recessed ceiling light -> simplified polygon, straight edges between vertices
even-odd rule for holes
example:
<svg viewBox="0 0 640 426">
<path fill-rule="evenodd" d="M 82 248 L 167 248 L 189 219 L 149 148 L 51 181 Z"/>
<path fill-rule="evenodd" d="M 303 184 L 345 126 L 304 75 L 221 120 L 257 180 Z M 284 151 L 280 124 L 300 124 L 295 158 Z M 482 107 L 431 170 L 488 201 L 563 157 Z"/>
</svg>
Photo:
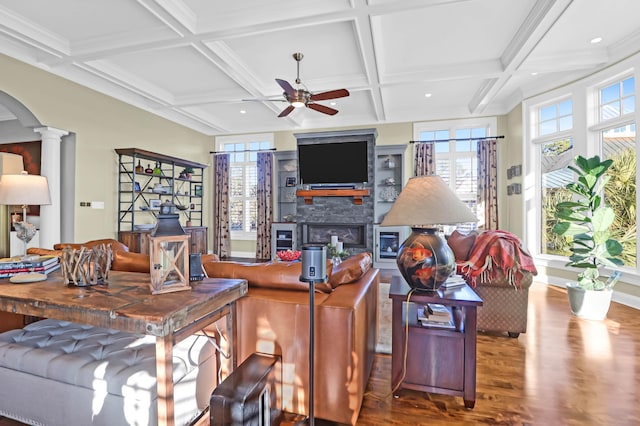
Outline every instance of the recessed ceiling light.
<svg viewBox="0 0 640 426">
<path fill-rule="evenodd" d="M 601 37 L 596 37 L 590 40 L 591 45 L 592 44 L 596 44 L 599 43 L 604 39 Z"/>
<path fill-rule="evenodd" d="M 427 98 L 429 98 L 433 95 L 430 93 L 425 93 L 425 95 L 423 95 Z"/>
<path fill-rule="evenodd" d="M 538 72 L 531 72 L 531 75 L 534 76 L 538 75 Z"/>
<path fill-rule="evenodd" d="M 246 110 L 240 110 L 240 114 L 246 114 Z"/>
</svg>

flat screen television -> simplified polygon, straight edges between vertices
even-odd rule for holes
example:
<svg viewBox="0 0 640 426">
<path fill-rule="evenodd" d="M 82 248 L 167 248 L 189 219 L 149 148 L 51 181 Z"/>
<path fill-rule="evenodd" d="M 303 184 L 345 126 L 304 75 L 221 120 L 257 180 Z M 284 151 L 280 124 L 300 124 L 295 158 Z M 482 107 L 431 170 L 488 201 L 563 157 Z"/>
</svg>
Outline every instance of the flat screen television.
<svg viewBox="0 0 640 426">
<path fill-rule="evenodd" d="M 298 145 L 298 167 L 301 184 L 319 185 L 326 184 L 352 184 L 368 182 L 368 156 L 367 141 L 358 141 L 354 142 L 346 142 L 311 144 Z"/>
</svg>

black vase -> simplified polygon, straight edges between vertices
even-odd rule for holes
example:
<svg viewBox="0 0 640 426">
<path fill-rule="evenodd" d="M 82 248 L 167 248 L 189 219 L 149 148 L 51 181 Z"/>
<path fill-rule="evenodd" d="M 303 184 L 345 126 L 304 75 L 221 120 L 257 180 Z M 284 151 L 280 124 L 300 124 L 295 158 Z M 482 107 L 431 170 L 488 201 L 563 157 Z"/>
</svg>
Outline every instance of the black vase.
<svg viewBox="0 0 640 426">
<path fill-rule="evenodd" d="M 398 268 L 406 281 L 413 289 L 428 291 L 435 291 L 443 284 L 455 269 L 455 260 L 453 252 L 442 237 L 438 235 L 437 228 L 426 228 L 412 227 L 412 232 L 405 242 L 400 247 L 397 258 Z"/>
</svg>

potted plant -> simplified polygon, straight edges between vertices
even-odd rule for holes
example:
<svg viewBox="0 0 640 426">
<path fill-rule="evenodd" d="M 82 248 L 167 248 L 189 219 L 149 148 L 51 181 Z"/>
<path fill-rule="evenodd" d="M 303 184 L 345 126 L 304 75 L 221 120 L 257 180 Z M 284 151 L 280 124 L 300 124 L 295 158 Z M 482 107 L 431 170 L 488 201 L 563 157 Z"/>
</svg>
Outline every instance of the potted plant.
<svg viewBox="0 0 640 426">
<path fill-rule="evenodd" d="M 575 197 L 570 201 L 564 201 L 557 204 L 555 215 L 558 221 L 553 228 L 553 232 L 561 236 L 569 238 L 572 243 L 569 261 L 566 265 L 581 269 L 577 283 L 571 283 L 566 286 L 572 311 L 575 315 L 590 319 L 604 319 L 609 308 L 614 285 L 620 277 L 619 271 L 614 271 L 607 281 L 600 277 L 600 270 L 604 267 L 614 268 L 623 265 L 620 255 L 623 249 L 621 243 L 611 237 L 610 229 L 615 217 L 613 209 L 604 203 L 600 194 L 610 178 L 606 173 L 613 161 L 609 159 L 603 161 L 597 156 L 586 158 L 577 155 L 574 159 L 575 166 L 568 166 L 577 176 L 577 180 L 564 186 Z"/>
</svg>

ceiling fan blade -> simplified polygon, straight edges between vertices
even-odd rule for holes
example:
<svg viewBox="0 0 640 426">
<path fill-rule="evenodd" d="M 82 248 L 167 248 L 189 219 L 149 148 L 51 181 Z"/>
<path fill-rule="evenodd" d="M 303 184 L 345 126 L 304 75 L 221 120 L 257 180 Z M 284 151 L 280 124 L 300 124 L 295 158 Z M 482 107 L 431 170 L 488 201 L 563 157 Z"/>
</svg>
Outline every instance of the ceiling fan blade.
<svg viewBox="0 0 640 426">
<path fill-rule="evenodd" d="M 276 81 L 281 87 L 285 92 L 287 95 L 291 96 L 295 96 L 296 92 L 294 88 L 290 85 L 290 83 L 284 80 L 279 79 L 275 79 Z"/>
<path fill-rule="evenodd" d="M 284 117 L 291 113 L 291 112 L 296 108 L 291 105 L 290 105 L 282 111 L 278 116 L 280 119 L 280 117 Z"/>
<path fill-rule="evenodd" d="M 311 103 L 310 103 L 306 105 L 308 107 L 319 112 L 329 115 L 334 115 L 338 113 L 338 110 L 319 104 Z"/>
<path fill-rule="evenodd" d="M 323 100 L 335 99 L 349 96 L 350 94 L 348 90 L 344 89 L 340 89 L 336 90 L 329 91 L 313 94 L 310 96 L 310 100 L 314 101 Z"/>
</svg>

